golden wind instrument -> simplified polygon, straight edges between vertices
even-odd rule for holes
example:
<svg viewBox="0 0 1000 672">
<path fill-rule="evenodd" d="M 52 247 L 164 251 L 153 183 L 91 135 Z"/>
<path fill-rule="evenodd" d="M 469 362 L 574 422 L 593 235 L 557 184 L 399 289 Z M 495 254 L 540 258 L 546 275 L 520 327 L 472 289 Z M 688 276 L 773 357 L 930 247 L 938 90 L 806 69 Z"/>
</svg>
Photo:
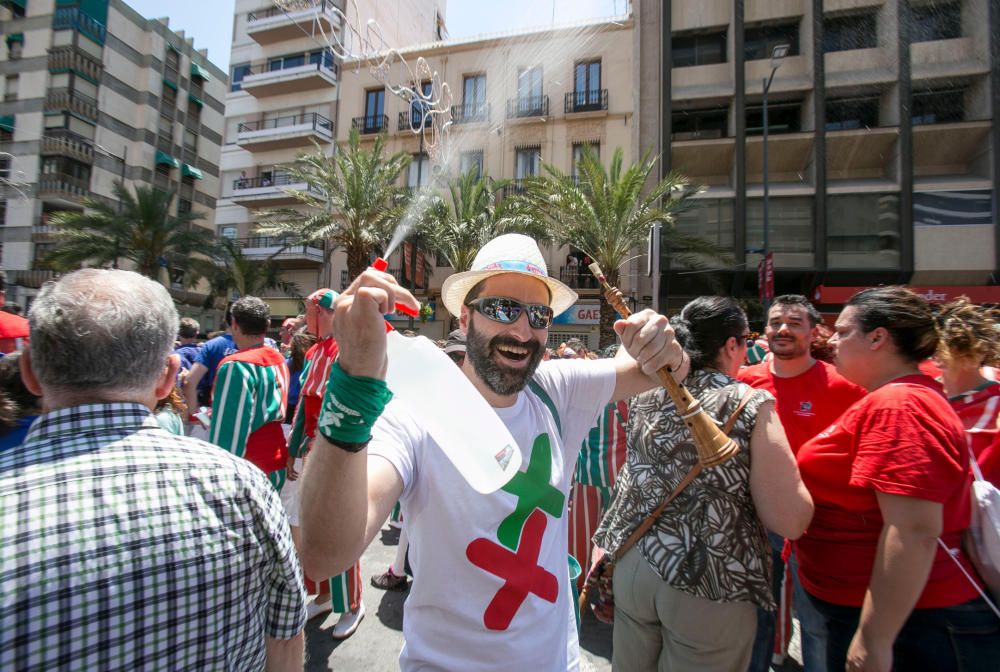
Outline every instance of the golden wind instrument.
<svg viewBox="0 0 1000 672">
<path fill-rule="evenodd" d="M 668 365 L 657 370 L 657 375 L 669 395 L 692 436 L 697 450 L 699 461 L 706 468 L 720 465 L 739 453 L 739 446 L 723 432 L 712 418 L 702 409 L 699 401 L 693 397 L 685 386 L 675 380 L 671 374 L 672 370 Z M 628 318 L 631 313 L 620 290 L 610 285 L 597 263 L 592 263 L 588 267 L 604 289 L 605 296 L 611 306 L 624 318 Z"/>
</svg>

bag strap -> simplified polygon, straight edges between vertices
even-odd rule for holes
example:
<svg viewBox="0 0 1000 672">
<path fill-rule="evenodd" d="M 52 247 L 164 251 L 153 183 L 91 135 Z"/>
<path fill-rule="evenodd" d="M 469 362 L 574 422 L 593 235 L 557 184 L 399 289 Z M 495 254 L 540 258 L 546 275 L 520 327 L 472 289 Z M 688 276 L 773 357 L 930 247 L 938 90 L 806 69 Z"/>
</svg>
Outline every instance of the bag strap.
<svg viewBox="0 0 1000 672">
<path fill-rule="evenodd" d="M 939 536 L 937 541 L 940 546 L 945 552 L 956 564 L 966 578 L 988 605 L 995 614 L 1000 618 L 1000 610 L 980 586 L 969 573 L 958 559 L 957 556 L 959 549 L 952 549 L 947 546 Z"/>
<path fill-rule="evenodd" d="M 527 386 L 546 406 L 552 414 L 558 432 L 562 437 L 561 421 L 555 404 L 550 395 L 546 392 L 542 386 L 533 379 L 528 379 Z"/>
<path fill-rule="evenodd" d="M 967 448 L 970 460 L 970 466 L 975 480 L 980 481 L 986 480 L 984 477 L 975 455 L 969 442 L 967 442 Z"/>
<path fill-rule="evenodd" d="M 701 462 L 696 462 L 681 481 L 659 506 L 646 516 L 638 526 L 614 554 L 615 559 L 619 559 L 646 534 L 670 503 L 690 484 L 703 468 Z M 744 394 L 739 403 L 722 428 L 723 433 L 728 434 L 733 428 L 739 415 L 749 402 L 755 390 L 750 387 Z"/>
</svg>

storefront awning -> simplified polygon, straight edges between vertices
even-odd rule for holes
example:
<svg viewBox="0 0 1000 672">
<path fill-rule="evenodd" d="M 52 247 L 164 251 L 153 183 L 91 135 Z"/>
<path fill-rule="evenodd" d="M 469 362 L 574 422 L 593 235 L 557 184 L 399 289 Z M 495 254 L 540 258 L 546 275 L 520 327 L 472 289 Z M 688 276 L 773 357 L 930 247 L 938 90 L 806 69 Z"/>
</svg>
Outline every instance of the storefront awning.
<svg viewBox="0 0 1000 672">
<path fill-rule="evenodd" d="M 207 69 L 203 67 L 196 63 L 192 62 L 191 64 L 190 73 L 192 78 L 197 77 L 203 80 L 208 81 L 210 78 Z"/>
<path fill-rule="evenodd" d="M 15 124 L 15 115 L 6 115 L 4 116 L 0 116 L 0 130 L 3 130 L 12 133 L 14 132 Z"/>
<path fill-rule="evenodd" d="M 192 177 L 196 179 L 203 179 L 203 174 L 201 170 L 195 167 L 185 163 L 181 167 L 181 174 L 184 176 L 188 176 Z"/>
<path fill-rule="evenodd" d="M 160 150 L 157 150 L 155 157 L 155 161 L 157 165 L 168 165 L 174 168 L 179 168 L 181 164 L 179 160 Z"/>
</svg>

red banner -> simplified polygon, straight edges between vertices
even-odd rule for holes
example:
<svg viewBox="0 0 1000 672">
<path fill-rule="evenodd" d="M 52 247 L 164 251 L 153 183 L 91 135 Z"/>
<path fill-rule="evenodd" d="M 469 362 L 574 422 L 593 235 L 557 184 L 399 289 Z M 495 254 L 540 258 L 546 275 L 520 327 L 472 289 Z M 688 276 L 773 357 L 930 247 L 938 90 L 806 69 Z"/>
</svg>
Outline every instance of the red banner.
<svg viewBox="0 0 1000 672">
<path fill-rule="evenodd" d="M 411 242 L 405 240 L 403 248 L 403 267 L 404 271 L 403 275 L 405 279 L 407 288 L 411 286 L 412 280 L 411 262 L 413 261 L 413 250 Z M 424 287 L 424 252 L 418 248 L 416 255 L 416 287 L 420 288 Z"/>
<path fill-rule="evenodd" d="M 971 301 L 975 303 L 993 303 L 1000 304 L 1000 286 L 912 286 L 907 287 L 932 303 L 945 303 L 964 295 Z M 820 285 L 813 292 L 813 301 L 817 304 L 844 304 L 855 294 L 869 287 L 862 286 L 844 287 L 833 287 Z"/>
<path fill-rule="evenodd" d="M 773 300 L 774 296 L 774 275 L 773 254 L 768 252 L 758 265 L 758 279 L 759 299 L 762 304 Z"/>
</svg>

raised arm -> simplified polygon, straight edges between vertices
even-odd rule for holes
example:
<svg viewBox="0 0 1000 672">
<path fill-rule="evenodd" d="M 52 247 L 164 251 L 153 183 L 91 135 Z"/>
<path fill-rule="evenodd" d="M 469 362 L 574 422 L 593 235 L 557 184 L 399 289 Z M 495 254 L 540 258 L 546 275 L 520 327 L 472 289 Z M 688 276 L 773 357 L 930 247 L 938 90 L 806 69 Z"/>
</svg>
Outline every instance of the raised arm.
<svg viewBox="0 0 1000 672">
<path fill-rule="evenodd" d="M 618 320 L 613 327 L 621 339 L 623 347 L 619 351 L 615 361 L 617 376 L 612 401 L 623 400 L 660 385 L 656 372 L 663 366 L 669 366 L 674 370 L 673 377 L 680 382 L 687 374 L 689 361 L 686 354 L 674 338 L 674 332 L 666 317 L 648 309 L 633 314 L 625 320 Z"/>
</svg>

